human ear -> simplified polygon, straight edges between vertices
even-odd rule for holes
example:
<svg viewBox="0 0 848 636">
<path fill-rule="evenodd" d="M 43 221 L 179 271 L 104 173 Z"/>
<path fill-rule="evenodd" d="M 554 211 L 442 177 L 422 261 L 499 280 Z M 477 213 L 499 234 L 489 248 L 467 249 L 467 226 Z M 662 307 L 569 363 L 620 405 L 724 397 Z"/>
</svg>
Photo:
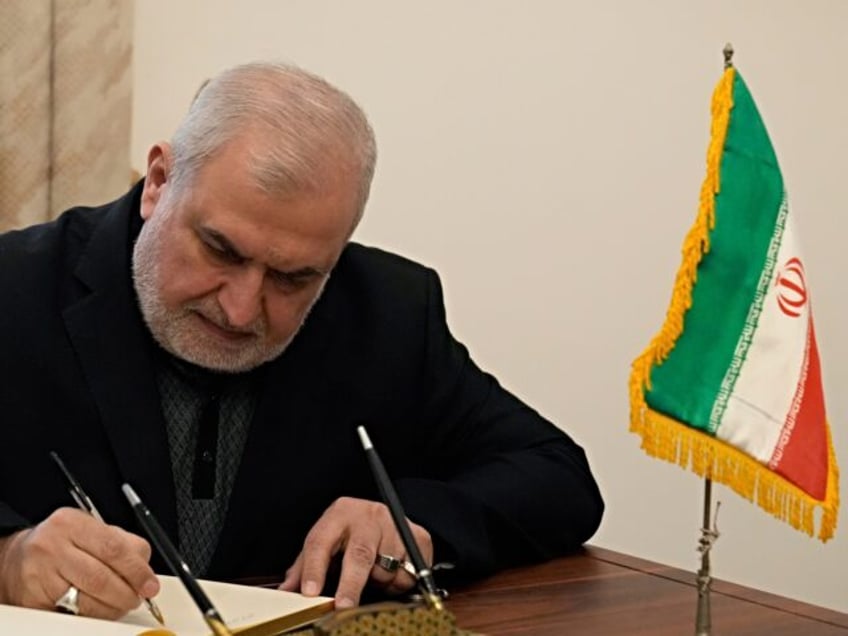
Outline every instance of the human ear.
<svg viewBox="0 0 848 636">
<path fill-rule="evenodd" d="M 156 207 L 169 183 L 172 165 L 172 154 L 170 145 L 166 142 L 160 142 L 152 146 L 148 154 L 147 171 L 142 193 L 140 214 L 146 222 L 155 211 Z"/>
</svg>

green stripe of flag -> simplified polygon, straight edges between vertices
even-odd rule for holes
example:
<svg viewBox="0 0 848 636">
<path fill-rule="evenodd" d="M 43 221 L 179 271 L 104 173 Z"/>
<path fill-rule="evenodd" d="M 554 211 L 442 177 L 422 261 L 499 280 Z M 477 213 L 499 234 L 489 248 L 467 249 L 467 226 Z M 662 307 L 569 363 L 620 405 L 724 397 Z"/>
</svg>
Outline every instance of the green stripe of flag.
<svg viewBox="0 0 848 636">
<path fill-rule="evenodd" d="M 697 428 L 711 432 L 710 417 L 757 295 L 759 283 L 783 198 L 783 182 L 772 145 L 752 98 L 741 76 L 736 71 L 733 88 L 733 103 L 720 170 L 720 191 L 715 200 L 715 227 L 710 234 L 710 251 L 702 257 L 692 295 L 692 306 L 685 316 L 685 328 L 666 361 L 651 371 L 652 390 L 645 395 L 649 407 Z"/>
</svg>

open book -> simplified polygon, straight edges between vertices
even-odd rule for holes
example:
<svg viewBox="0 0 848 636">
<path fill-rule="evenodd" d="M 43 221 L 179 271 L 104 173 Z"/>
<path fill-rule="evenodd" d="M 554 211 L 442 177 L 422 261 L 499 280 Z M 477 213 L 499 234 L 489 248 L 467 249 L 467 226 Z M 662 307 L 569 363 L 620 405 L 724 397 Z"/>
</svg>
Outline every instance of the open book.
<svg viewBox="0 0 848 636">
<path fill-rule="evenodd" d="M 171 635 L 184 636 L 210 636 L 210 631 L 200 612 L 179 580 L 172 576 L 159 576 L 162 591 L 154 598 L 167 623 L 163 629 L 142 605 L 117 622 L 105 621 L 50 612 L 0 605 L 0 631 L 4 634 L 36 634 L 40 636 L 159 636 Z M 297 594 L 262 588 L 201 580 L 201 585 L 233 633 L 242 636 L 272 636 L 316 620 L 333 609 L 333 599 L 326 597 L 307 597 Z"/>
</svg>

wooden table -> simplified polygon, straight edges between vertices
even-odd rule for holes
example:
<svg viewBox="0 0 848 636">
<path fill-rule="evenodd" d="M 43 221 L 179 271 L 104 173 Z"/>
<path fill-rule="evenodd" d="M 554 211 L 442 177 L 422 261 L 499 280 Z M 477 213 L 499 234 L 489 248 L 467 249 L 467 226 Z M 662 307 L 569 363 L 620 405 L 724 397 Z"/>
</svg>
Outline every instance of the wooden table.
<svg viewBox="0 0 848 636">
<path fill-rule="evenodd" d="M 541 565 L 507 571 L 452 593 L 447 605 L 462 627 L 494 636 L 502 634 L 523 634 L 569 636 L 594 635 L 693 635 L 697 595 L 694 585 L 694 574 L 597 547 L 588 547 L 578 554 Z M 749 635 L 790 636 L 848 635 L 848 615 L 725 582 L 714 581 L 712 596 L 712 631 L 715 636 L 740 636 Z"/>
</svg>

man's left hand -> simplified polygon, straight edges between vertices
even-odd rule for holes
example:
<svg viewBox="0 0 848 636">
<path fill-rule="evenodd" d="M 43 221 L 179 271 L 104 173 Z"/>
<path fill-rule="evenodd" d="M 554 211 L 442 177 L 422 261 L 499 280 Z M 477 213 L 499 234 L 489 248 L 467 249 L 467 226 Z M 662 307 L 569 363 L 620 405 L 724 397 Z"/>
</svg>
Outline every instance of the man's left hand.
<svg viewBox="0 0 848 636">
<path fill-rule="evenodd" d="M 412 576 L 401 567 L 394 571 L 389 571 L 375 564 L 378 554 L 387 555 L 403 561 L 407 558 L 403 543 L 394 525 L 390 512 L 384 504 L 366 500 L 344 497 L 336 500 L 324 513 L 307 535 L 301 552 L 288 570 L 280 589 L 290 591 L 300 591 L 307 596 L 317 596 L 323 588 L 330 561 L 338 552 L 343 552 L 341 573 L 335 597 L 335 606 L 339 609 L 357 605 L 362 591 L 369 578 L 389 593 L 401 593 L 412 588 L 415 582 Z M 421 526 L 410 522 L 411 530 L 426 563 L 432 566 L 433 548 L 429 532 Z"/>
</svg>

